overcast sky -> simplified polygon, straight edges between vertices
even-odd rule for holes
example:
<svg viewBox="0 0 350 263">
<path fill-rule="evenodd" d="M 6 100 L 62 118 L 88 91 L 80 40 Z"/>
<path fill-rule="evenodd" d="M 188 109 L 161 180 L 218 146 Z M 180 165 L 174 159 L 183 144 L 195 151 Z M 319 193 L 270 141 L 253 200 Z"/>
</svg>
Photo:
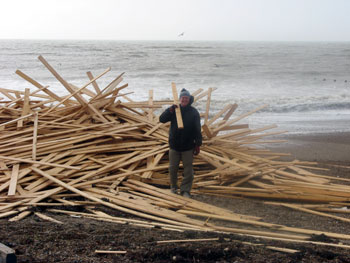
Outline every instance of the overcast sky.
<svg viewBox="0 0 350 263">
<path fill-rule="evenodd" d="M 104 39 L 127 40 L 204 40 L 291 41 L 350 41 L 350 0 L 171 0 L 29 0 L 7 0 L 1 2 L 0 31 L 0 39 Z M 184 36 L 177 36 L 184 31 Z"/>
</svg>

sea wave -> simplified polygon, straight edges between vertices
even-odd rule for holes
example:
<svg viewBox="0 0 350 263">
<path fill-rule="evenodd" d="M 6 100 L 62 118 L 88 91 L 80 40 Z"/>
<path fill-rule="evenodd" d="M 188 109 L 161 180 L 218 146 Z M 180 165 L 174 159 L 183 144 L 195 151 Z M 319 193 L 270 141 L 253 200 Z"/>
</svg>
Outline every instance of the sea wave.
<svg viewBox="0 0 350 263">
<path fill-rule="evenodd" d="M 311 104 L 309 103 L 305 103 L 290 105 L 272 105 L 262 110 L 262 112 L 268 112 L 283 113 L 298 112 L 302 113 L 303 112 L 311 112 L 320 111 L 318 112 L 333 110 L 349 110 L 350 113 L 350 102 L 330 102 L 328 103 L 315 103 Z"/>
</svg>

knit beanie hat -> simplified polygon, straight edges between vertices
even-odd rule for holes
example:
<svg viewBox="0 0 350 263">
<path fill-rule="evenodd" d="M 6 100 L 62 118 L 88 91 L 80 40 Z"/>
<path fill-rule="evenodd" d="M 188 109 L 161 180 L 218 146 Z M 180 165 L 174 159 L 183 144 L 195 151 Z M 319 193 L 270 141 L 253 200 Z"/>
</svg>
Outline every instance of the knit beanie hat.
<svg viewBox="0 0 350 263">
<path fill-rule="evenodd" d="M 179 98 L 184 97 L 182 96 L 186 96 L 190 97 L 190 92 L 188 90 L 184 89 L 182 89 L 180 93 Z"/>
</svg>

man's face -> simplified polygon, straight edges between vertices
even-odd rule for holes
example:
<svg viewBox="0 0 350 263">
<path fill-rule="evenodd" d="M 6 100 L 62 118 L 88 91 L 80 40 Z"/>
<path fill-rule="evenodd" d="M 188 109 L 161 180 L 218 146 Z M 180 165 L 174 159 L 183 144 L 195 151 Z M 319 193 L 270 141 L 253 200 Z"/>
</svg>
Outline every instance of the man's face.
<svg viewBox="0 0 350 263">
<path fill-rule="evenodd" d="M 180 99 L 180 103 L 181 107 L 185 107 L 189 104 L 190 98 L 191 97 L 186 96 L 182 96 Z"/>
</svg>

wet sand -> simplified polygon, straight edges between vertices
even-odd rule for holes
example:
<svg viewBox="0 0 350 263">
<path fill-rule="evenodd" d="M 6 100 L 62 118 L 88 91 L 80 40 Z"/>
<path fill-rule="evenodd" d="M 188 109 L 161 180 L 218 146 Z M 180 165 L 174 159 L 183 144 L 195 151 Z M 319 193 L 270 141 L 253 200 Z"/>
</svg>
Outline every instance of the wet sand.
<svg viewBox="0 0 350 263">
<path fill-rule="evenodd" d="M 271 144 L 266 147 L 275 152 L 288 153 L 292 154 L 286 159 L 294 160 L 295 159 L 308 161 L 327 162 L 339 162 L 350 163 L 350 132 L 338 132 L 336 133 L 328 133 L 306 134 L 288 134 L 274 137 L 274 139 L 279 139 L 288 140 L 285 143 Z"/>
</svg>

